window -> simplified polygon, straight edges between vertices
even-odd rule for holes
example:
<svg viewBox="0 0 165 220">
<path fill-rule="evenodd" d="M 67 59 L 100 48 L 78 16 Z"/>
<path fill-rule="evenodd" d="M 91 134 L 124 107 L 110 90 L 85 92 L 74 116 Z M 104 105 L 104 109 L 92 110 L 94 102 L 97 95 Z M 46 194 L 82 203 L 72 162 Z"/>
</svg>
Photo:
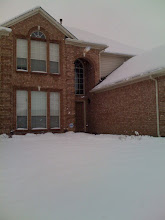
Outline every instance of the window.
<svg viewBox="0 0 165 220">
<path fill-rule="evenodd" d="M 46 42 L 31 40 L 31 71 L 47 72 L 46 71 L 46 58 L 47 60 L 46 53 Z"/>
<path fill-rule="evenodd" d="M 31 91 L 31 97 L 30 95 L 29 97 L 31 103 L 31 110 L 28 106 L 28 91 L 21 90 L 17 90 L 16 93 L 16 128 L 19 130 L 24 129 L 28 129 L 28 119 L 28 109 L 30 110 L 29 114 L 31 114 L 31 128 L 29 128 L 30 129 L 47 129 L 45 128 L 52 129 L 59 129 L 60 127 L 60 93 L 58 92 L 51 92 L 49 93 L 41 91 Z M 51 102 L 47 102 L 47 98 L 49 95 L 50 101 Z M 47 120 L 49 126 L 47 127 Z"/>
<path fill-rule="evenodd" d="M 82 62 L 80 60 L 76 60 L 75 63 L 75 93 L 78 94 L 84 94 L 84 68 Z"/>
<path fill-rule="evenodd" d="M 46 122 L 47 116 L 47 93 L 45 92 L 36 91 L 32 91 L 31 94 L 31 125 L 32 129 L 36 128 L 37 129 L 46 128 L 47 124 Z"/>
<path fill-rule="evenodd" d="M 19 90 L 16 93 L 16 109 L 17 125 L 17 129 L 27 129 L 27 123 L 28 107 L 28 93 L 27 91 Z"/>
<path fill-rule="evenodd" d="M 41 72 L 45 73 L 49 72 L 53 74 L 59 74 L 60 71 L 59 66 L 59 44 L 55 43 L 49 43 L 46 41 L 46 37 L 41 31 L 37 30 L 38 31 L 34 31 L 30 36 L 32 38 L 29 41 L 24 39 L 17 39 L 16 51 L 17 55 L 17 62 L 16 66 L 18 71 L 27 71 L 28 69 L 28 64 L 30 61 L 30 70 L 28 71 L 35 72 Z M 49 51 L 49 55 L 48 57 L 47 51 Z M 49 63 L 48 68 L 47 67 L 47 63 Z M 28 47 L 30 51 L 28 52 Z M 30 54 L 28 58 L 28 56 L 29 52 Z M 49 56 L 49 61 L 48 59 Z"/>
<path fill-rule="evenodd" d="M 60 97 L 59 93 L 55 92 L 51 92 L 50 95 L 50 128 L 59 128 L 60 126 L 59 120 L 60 110 Z"/>
<path fill-rule="evenodd" d="M 59 73 L 59 46 L 60 45 L 53 43 L 48 44 L 50 45 L 50 73 Z"/>
<path fill-rule="evenodd" d="M 46 39 L 45 35 L 40 31 L 36 31 L 32 33 L 31 36 L 33 38 L 35 38 Z"/>
<path fill-rule="evenodd" d="M 28 49 L 28 44 L 27 40 L 23 39 L 17 39 L 17 70 L 27 70 L 27 65 Z"/>
</svg>

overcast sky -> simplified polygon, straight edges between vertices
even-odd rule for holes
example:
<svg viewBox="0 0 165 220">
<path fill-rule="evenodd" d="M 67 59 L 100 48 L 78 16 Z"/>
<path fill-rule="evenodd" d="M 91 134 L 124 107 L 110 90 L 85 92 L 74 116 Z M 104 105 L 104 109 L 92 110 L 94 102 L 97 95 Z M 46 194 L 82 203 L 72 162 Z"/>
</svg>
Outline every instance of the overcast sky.
<svg viewBox="0 0 165 220">
<path fill-rule="evenodd" d="M 124 43 L 128 45 L 143 49 L 147 49 L 155 47 L 165 43 L 165 0 L 25 0 L 0 0 L 0 23 L 1 23 L 30 9 L 37 6 L 40 6 L 44 9 L 57 20 L 61 18 L 63 19 L 63 24 L 66 26 L 75 27 Z"/>
</svg>

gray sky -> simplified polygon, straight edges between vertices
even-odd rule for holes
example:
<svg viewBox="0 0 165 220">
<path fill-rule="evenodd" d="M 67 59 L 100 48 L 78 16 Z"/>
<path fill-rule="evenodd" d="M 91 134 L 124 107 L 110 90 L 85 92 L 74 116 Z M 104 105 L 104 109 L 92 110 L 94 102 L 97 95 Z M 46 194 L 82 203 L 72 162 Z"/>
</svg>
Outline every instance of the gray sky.
<svg viewBox="0 0 165 220">
<path fill-rule="evenodd" d="M 165 43 L 165 0 L 80 0 L 18 0 L 0 0 L 0 23 L 1 23 L 34 7 L 40 6 L 44 9 L 57 20 L 63 17 L 63 24 L 66 26 L 76 27 L 117 41 L 124 43 L 128 45 L 143 49 L 147 49 L 155 47 Z"/>
</svg>

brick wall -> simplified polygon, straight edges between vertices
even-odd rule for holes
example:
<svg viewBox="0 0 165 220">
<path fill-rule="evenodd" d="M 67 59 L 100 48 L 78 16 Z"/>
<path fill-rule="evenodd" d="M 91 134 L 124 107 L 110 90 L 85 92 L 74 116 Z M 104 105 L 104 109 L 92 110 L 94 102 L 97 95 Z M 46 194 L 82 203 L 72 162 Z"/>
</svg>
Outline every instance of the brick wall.
<svg viewBox="0 0 165 220">
<path fill-rule="evenodd" d="M 159 77 L 158 80 L 159 96 L 159 109 L 160 125 L 160 134 L 161 136 L 165 136 L 165 77 Z"/>
<path fill-rule="evenodd" d="M 13 62 L 13 41 L 12 34 L 9 35 L 11 36 L 0 36 L 0 133 L 9 133 L 12 129 L 12 122 L 13 106 L 13 102 L 12 95 L 13 97 L 12 82 Z"/>
<path fill-rule="evenodd" d="M 12 130 L 16 131 L 16 89 L 23 89 L 28 91 L 37 90 L 39 85 L 41 91 L 58 91 L 61 95 L 61 110 L 60 114 L 61 128 L 58 132 L 62 132 L 66 130 L 70 130 L 74 131 L 76 127 L 70 128 L 69 125 L 71 123 L 75 124 L 75 101 L 83 101 L 86 106 L 86 116 L 87 132 L 98 133 L 127 134 L 134 134 L 136 131 L 142 134 L 157 136 L 156 119 L 155 82 L 150 80 L 134 84 L 120 88 L 96 94 L 88 92 L 99 82 L 100 77 L 99 70 L 99 50 L 91 49 L 84 58 L 83 53 L 84 47 L 81 47 L 65 44 L 65 36 L 49 22 L 39 14 L 37 14 L 17 24 L 12 26 L 12 33 L 8 36 L 1 36 L 0 41 L 0 127 L 0 133 L 8 133 Z M 30 33 L 38 28 L 39 25 L 47 38 L 47 43 L 52 42 L 57 42 L 60 46 L 60 75 L 54 75 L 49 73 L 34 73 L 30 72 L 30 62 L 28 68 L 28 72 L 21 72 L 16 71 L 16 38 L 26 38 L 30 42 Z M 80 59 L 84 62 L 85 68 L 85 83 L 86 91 L 85 95 L 75 95 L 75 86 L 74 63 L 76 59 Z M 159 98 L 160 120 L 160 132 L 162 136 L 165 136 L 165 77 L 160 77 L 158 81 L 159 83 Z M 30 56 L 30 47 L 29 49 L 29 58 Z M 28 132 L 31 132 L 30 126 Z M 50 54 L 48 50 L 46 54 Z M 29 116 L 29 124 L 31 119 Z M 30 111 L 30 104 L 29 106 L 29 113 Z M 49 62 L 48 65 L 48 71 L 49 69 Z"/>
<path fill-rule="evenodd" d="M 39 13 L 17 24 L 12 26 L 12 34 L 8 37 L 2 37 L 0 40 L 0 51 L 1 66 L 0 77 L 2 88 L 1 86 L 0 113 L 0 122 L 1 126 L 0 129 L 0 133 L 8 133 L 12 130 L 16 131 L 16 90 L 21 89 L 29 91 L 34 90 L 38 90 L 38 85 L 41 91 L 57 91 L 61 93 L 61 110 L 60 114 L 61 128 L 59 131 L 62 132 L 65 130 L 73 130 L 76 128 L 69 128 L 70 123 L 75 123 L 75 102 L 77 98 L 75 95 L 74 68 L 74 63 L 77 58 L 83 58 L 84 60 L 83 53 L 84 47 L 79 47 L 65 44 L 65 38 L 64 34 L 57 29 L 43 17 Z M 47 43 L 51 42 L 55 42 L 59 43 L 60 47 L 60 75 L 54 75 L 49 73 L 34 73 L 30 72 L 30 62 L 28 62 L 28 72 L 24 72 L 16 71 L 16 38 L 23 38 L 29 40 L 29 52 L 28 56 L 30 61 L 30 34 L 40 26 L 41 31 L 46 35 Z M 91 49 L 87 54 L 85 58 L 86 62 L 89 62 L 92 69 L 87 73 L 92 72 L 93 76 L 93 85 L 97 84 L 100 78 L 99 73 L 99 50 Z M 28 117 L 29 128 L 28 132 L 30 132 L 30 117 Z M 85 102 L 87 99 L 87 95 L 82 98 Z M 49 71 L 49 63 L 47 63 L 48 69 Z M 29 113 L 30 111 L 30 104 L 29 106 Z M 46 52 L 49 54 L 49 51 Z"/>
<path fill-rule="evenodd" d="M 157 136 L 156 117 L 155 82 L 150 80 L 145 81 L 134 84 L 120 88 L 115 89 L 100 93 L 95 94 L 95 93 L 91 94 L 91 100 L 90 107 L 91 111 L 90 118 L 90 132 L 95 133 L 100 133 L 123 134 L 129 134 L 127 135 L 135 134 L 135 131 L 139 132 L 139 134 L 150 135 Z"/>
</svg>

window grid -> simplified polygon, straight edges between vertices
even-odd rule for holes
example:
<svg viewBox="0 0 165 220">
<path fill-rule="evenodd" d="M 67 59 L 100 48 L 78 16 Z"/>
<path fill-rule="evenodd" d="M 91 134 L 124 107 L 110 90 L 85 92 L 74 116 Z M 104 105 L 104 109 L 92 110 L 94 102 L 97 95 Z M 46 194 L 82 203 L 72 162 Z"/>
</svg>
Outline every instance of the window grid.
<svg viewBox="0 0 165 220">
<path fill-rule="evenodd" d="M 82 62 L 80 60 L 76 60 L 75 65 L 75 93 L 79 95 L 79 94 L 82 95 L 84 94 L 84 68 Z"/>
<path fill-rule="evenodd" d="M 36 38 L 42 39 L 46 39 L 45 35 L 40 31 L 39 30 L 34 32 L 31 34 L 31 37 Z"/>
</svg>

